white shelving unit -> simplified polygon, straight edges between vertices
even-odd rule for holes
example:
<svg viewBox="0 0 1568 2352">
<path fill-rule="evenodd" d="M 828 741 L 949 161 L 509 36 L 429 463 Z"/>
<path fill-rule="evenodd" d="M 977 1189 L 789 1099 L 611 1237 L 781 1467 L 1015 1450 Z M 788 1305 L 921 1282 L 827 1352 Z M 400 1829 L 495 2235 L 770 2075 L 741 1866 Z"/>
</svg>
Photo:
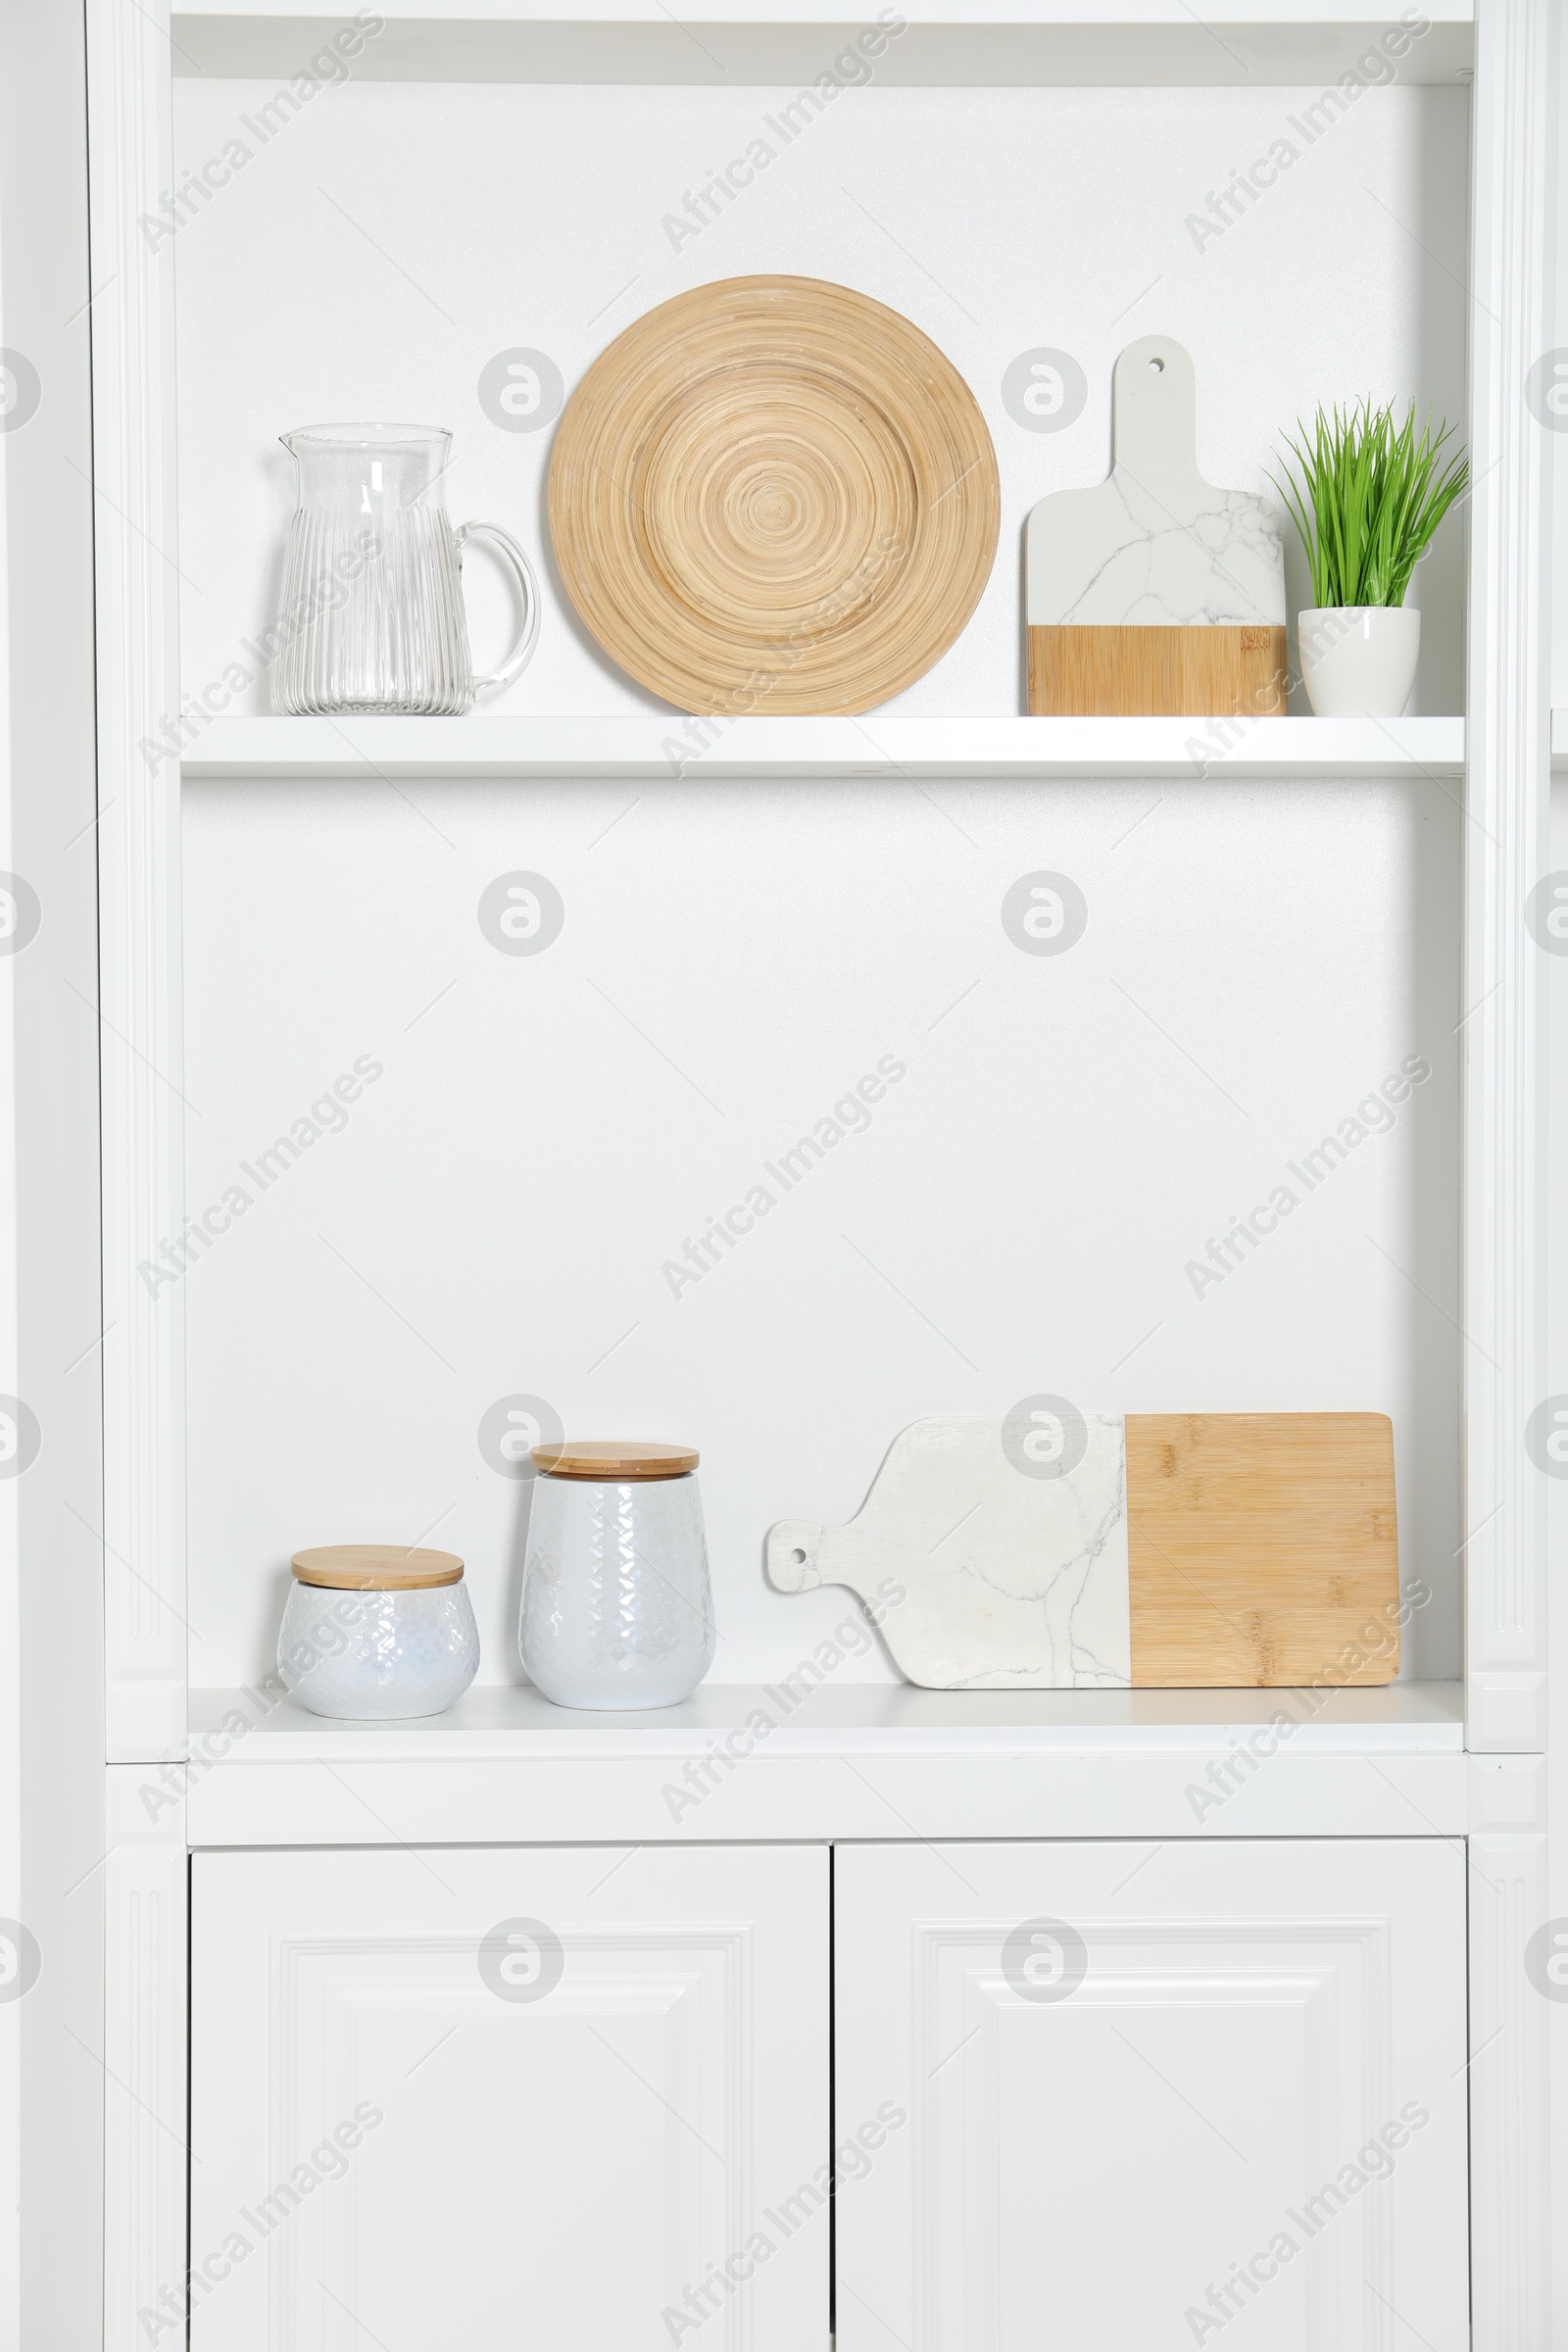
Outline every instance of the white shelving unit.
<svg viewBox="0 0 1568 2352">
<path fill-rule="evenodd" d="M 1298 1934 L 1286 1853 L 1254 1916 L 1236 1838 L 1313 1841 L 1314 1885 L 1376 1880 L 1369 1839 L 1396 1841 L 1405 1923 L 1439 1922 L 1444 1994 L 1411 2040 L 1424 2064 L 1458 2032 L 1465 1845 L 1471 2067 L 1432 2165 L 1456 2211 L 1467 2136 L 1477 2352 L 1546 2352 L 1544 2018 L 1522 1960 L 1545 1889 L 1544 1507 L 1520 1433 L 1542 1394 L 1541 965 L 1523 914 L 1541 860 L 1549 757 L 1537 441 L 1520 386 L 1544 342 L 1548 0 L 1386 11 L 1135 0 L 918 10 L 755 200 L 672 246 L 661 208 L 746 142 L 769 90 L 811 82 L 862 21 L 798 5 L 528 9 L 494 0 L 382 9 L 341 72 L 312 73 L 337 28 L 270 7 L 90 0 L 104 1100 L 108 1911 L 111 2005 L 106 2345 L 127 2352 L 187 2244 L 185 1915 L 191 1852 L 210 1894 L 195 1947 L 242 1955 L 249 2010 L 204 1979 L 200 2049 L 252 2048 L 270 1982 L 249 1849 L 270 1846 L 292 1951 L 311 1943 L 338 1845 L 356 1846 L 339 1928 L 408 1973 L 501 1908 L 510 1848 L 636 1847 L 612 1900 L 675 1903 L 688 1865 L 721 1908 L 723 1843 L 981 1841 L 1173 1848 L 1173 1980 L 1208 1981 L 1189 1926 L 1212 1886 L 1239 2031 L 1262 1943 Z M 973 382 L 998 439 L 1006 529 L 986 601 L 939 668 L 864 719 L 700 721 L 662 710 L 598 657 L 550 573 L 541 499 L 550 437 L 489 429 L 474 388 L 495 352 L 548 349 L 568 385 L 629 318 L 688 283 L 779 267 L 854 282 L 918 319 Z M 754 1556 L 761 1526 L 792 1508 L 847 1517 L 893 1430 L 921 1411 L 1004 1408 L 1050 1364 L 1110 1410 L 1359 1403 L 1396 1413 L 1402 1543 L 1432 1589 L 1396 1686 L 1346 1692 L 935 1694 L 900 1688 L 876 1653 L 719 1771 L 844 1599 L 767 1594 Z M 1022 719 L 1016 531 L 1033 497 L 1104 472 L 1108 368 L 1152 304 L 1200 356 L 1200 454 L 1213 477 L 1258 486 L 1295 407 L 1370 388 L 1466 416 L 1476 492 L 1426 566 L 1417 714 L 1398 721 Z M 247 649 L 270 620 L 289 487 L 272 437 L 304 416 L 371 411 L 454 421 L 453 511 L 514 521 L 541 564 L 546 615 L 535 664 L 497 707 L 459 721 L 277 719 Z M 526 1388 L 593 1426 L 700 1426 L 722 1632 L 716 1682 L 656 1724 L 567 1718 L 511 1681 L 519 1496 L 476 1452 L 482 1410 Z M 343 1730 L 258 1696 L 293 1543 L 367 1535 L 369 1514 L 467 1557 L 487 1675 L 443 1725 Z M 660 1257 L 885 1050 L 912 1082 L 732 1271 L 672 1302 Z M 1427 1060 L 1433 1085 L 1245 1280 L 1195 1300 L 1182 1259 L 1406 1055 Z M 367 1048 L 382 1071 L 352 1119 L 172 1289 L 147 1272 L 263 1145 Z M 1095 919 L 1070 962 L 1017 956 L 997 917 L 1006 888 L 1037 868 L 1082 873 Z M 1091 405 L 1054 439 L 1007 422 L 998 387 L 1015 352 L 1057 342 L 1082 352 Z M 498 957 L 474 918 L 484 889 L 514 869 L 552 875 L 572 914 L 549 957 Z M 1359 1960 L 1301 1947 L 1375 2054 L 1414 1981 L 1387 1970 L 1383 1920 Z M 453 1908 L 389 1892 L 426 1846 L 495 1846 Z M 1292 139 L 1295 166 L 1213 238 L 1191 236 L 1190 208 Z M 1356 2282 L 1340 2309 L 1346 2345 L 1391 2340 Z M 256 2266 L 242 2345 L 271 2340 Z M 548 1865 L 586 1903 L 598 1856 Z M 474 642 L 503 632 L 475 564 Z M 247 2147 L 274 2131 L 248 2068 Z M 191 2338 L 228 2351 L 215 2301 Z M 662 1984 L 657 1937 L 627 1979 Z"/>
</svg>

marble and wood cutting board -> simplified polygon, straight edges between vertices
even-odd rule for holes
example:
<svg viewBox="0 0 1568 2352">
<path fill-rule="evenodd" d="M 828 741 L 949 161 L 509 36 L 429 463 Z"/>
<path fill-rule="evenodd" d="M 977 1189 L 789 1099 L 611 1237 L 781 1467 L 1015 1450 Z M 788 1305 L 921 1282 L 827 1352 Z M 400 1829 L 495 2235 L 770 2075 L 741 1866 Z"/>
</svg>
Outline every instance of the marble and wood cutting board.
<svg viewBox="0 0 1568 2352">
<path fill-rule="evenodd" d="M 1033 508 L 1026 527 L 1026 601 L 1029 712 L 1033 715 L 1224 714 L 1278 715 L 1286 709 L 1286 609 L 1281 517 L 1266 498 L 1207 485 L 1197 470 L 1195 368 L 1185 348 L 1167 336 L 1150 336 L 1132 344 L 1118 357 L 1113 377 L 1113 465 L 1109 479 L 1094 487 L 1052 494 Z"/>
<path fill-rule="evenodd" d="M 1391 1683 L 1398 1674 L 1398 1574 L 1392 1423 L 1377 1413 L 1078 1415 L 1067 1409 L 1005 1419 L 933 1418 L 914 1423 L 896 1439 L 858 1516 L 844 1527 L 783 1520 L 766 1537 L 766 1575 L 781 1592 L 846 1585 L 869 1604 L 895 1661 L 911 1682 L 931 1689 L 1256 1687 Z"/>
</svg>

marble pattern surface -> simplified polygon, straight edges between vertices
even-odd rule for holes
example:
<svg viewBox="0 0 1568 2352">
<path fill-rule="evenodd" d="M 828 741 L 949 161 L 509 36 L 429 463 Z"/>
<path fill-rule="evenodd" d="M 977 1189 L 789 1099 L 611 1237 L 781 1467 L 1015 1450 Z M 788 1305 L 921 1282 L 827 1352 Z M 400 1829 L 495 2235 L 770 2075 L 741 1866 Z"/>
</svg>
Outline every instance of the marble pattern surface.
<svg viewBox="0 0 1568 2352">
<path fill-rule="evenodd" d="M 1093 491 L 1062 493 L 1040 504 L 1030 521 L 1030 553 L 1042 548 L 1039 593 L 1031 559 L 1030 625 L 1283 625 L 1286 618 L 1282 536 L 1278 512 L 1259 496 L 1193 482 L 1182 497 L 1152 489 L 1120 466 L 1106 482 Z"/>
<path fill-rule="evenodd" d="M 858 1517 L 842 1528 L 786 1520 L 769 1531 L 766 1573 L 777 1590 L 792 1592 L 844 1584 L 864 1599 L 895 1662 L 911 1682 L 932 1689 L 1128 1688 L 1131 1678 L 1124 1426 L 1120 1416 L 1087 1416 L 1085 1451 L 1074 1467 L 1057 1477 L 1020 1471 L 1004 1447 L 1002 1420 L 941 1418 L 914 1423 L 896 1440 Z"/>
<path fill-rule="evenodd" d="M 1026 537 L 1028 625 L 1284 625 L 1286 617 L 1282 516 L 1266 496 L 1208 485 L 1199 472 L 1196 451 L 1196 385 L 1191 356 L 1170 338 L 1155 336 L 1128 346 L 1117 361 L 1113 383 L 1114 460 L 1109 478 L 1092 487 L 1058 492 L 1040 501 L 1029 515 Z"/>
</svg>

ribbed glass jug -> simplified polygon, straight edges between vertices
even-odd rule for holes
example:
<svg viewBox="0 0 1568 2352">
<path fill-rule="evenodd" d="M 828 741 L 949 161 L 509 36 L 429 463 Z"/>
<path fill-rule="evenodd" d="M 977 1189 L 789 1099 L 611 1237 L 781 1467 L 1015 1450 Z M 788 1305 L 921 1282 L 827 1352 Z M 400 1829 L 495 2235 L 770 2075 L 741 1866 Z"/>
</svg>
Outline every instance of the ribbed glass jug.
<svg viewBox="0 0 1568 2352">
<path fill-rule="evenodd" d="M 280 649 L 272 670 L 273 708 L 286 714 L 463 714 L 477 696 L 510 685 L 527 664 L 537 635 L 539 600 L 535 576 L 521 548 L 498 525 L 471 521 L 454 529 L 446 512 L 442 487 L 453 436 L 445 429 L 404 424 L 330 424 L 296 429 L 280 437 L 298 465 L 298 504 L 290 528 L 277 628 Z M 470 537 L 490 540 L 513 564 L 525 615 L 517 642 L 498 672 L 473 676 L 461 581 L 462 549 Z"/>
</svg>

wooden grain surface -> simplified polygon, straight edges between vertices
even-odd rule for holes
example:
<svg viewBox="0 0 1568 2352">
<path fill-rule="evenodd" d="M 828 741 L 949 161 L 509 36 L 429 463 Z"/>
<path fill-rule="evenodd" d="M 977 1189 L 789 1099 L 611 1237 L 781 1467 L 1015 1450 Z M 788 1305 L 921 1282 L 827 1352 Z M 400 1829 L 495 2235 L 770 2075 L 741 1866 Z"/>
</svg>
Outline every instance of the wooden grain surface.
<svg viewBox="0 0 1568 2352">
<path fill-rule="evenodd" d="M 291 1561 L 293 1575 L 299 1582 L 333 1589 L 400 1592 L 439 1587 L 462 1581 L 465 1563 L 460 1556 L 446 1551 L 377 1544 L 312 1547 L 295 1553 Z"/>
<path fill-rule="evenodd" d="M 1201 626 L 1031 626 L 1028 630 L 1028 707 L 1030 715 L 1282 715 L 1286 708 L 1286 633 L 1283 627 L 1218 624 Z"/>
<path fill-rule="evenodd" d="M 544 1443 L 531 1448 L 531 1460 L 540 1471 L 558 1477 L 617 1483 L 667 1479 L 692 1473 L 699 1465 L 698 1449 L 662 1442 L 564 1441 Z"/>
<path fill-rule="evenodd" d="M 1363 1412 L 1249 1415 L 1128 1415 L 1125 1426 L 1133 1687 L 1213 1687 L 1386 1684 L 1398 1672 L 1398 1573 L 1392 1425 L 1386 1416 Z"/>
<path fill-rule="evenodd" d="M 561 575 L 577 612 L 607 654 L 643 685 L 692 714 L 863 712 L 911 684 L 947 651 L 970 616 L 992 570 L 1001 521 L 997 458 L 978 404 L 950 360 L 906 318 L 855 290 L 807 277 L 761 276 L 723 280 L 675 297 L 637 319 L 588 368 L 556 433 L 549 482 L 549 527 Z"/>
</svg>

